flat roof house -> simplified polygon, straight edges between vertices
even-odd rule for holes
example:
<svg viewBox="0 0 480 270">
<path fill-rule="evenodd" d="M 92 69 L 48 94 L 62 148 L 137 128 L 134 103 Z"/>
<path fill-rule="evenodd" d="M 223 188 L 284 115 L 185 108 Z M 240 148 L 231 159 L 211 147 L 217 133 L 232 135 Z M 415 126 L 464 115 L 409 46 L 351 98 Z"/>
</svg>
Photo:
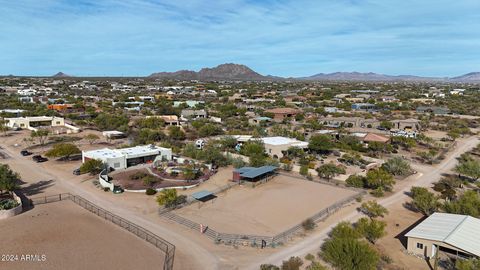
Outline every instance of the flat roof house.
<svg viewBox="0 0 480 270">
<path fill-rule="evenodd" d="M 82 151 L 82 162 L 91 159 L 97 159 L 102 161 L 112 168 L 117 169 L 125 169 L 131 166 L 146 163 L 152 162 L 159 158 L 165 160 L 172 160 L 172 150 L 168 148 L 159 147 L 154 145 L 146 145 L 144 146 L 139 146 L 127 148 L 117 149 L 111 149 L 107 148 L 94 150 L 90 151 Z"/>
<path fill-rule="evenodd" d="M 287 150 L 291 147 L 297 147 L 303 149 L 307 148 L 308 146 L 308 142 L 300 141 L 296 139 L 284 137 L 280 137 L 278 136 L 276 137 L 268 137 L 260 138 L 261 141 L 263 141 L 267 154 L 275 158 L 280 158 L 284 157 L 283 152 Z"/>
<path fill-rule="evenodd" d="M 39 127 L 48 127 L 52 128 L 57 127 L 61 128 L 65 127 L 67 133 L 76 133 L 80 132 L 80 128 L 65 123 L 64 118 L 52 116 L 36 116 L 32 117 L 25 117 L 5 118 L 7 127 L 15 129 L 16 128 L 26 129 L 34 131 L 38 130 Z"/>
<path fill-rule="evenodd" d="M 433 258 L 438 250 L 452 255 L 463 257 L 480 257 L 480 235 L 478 231 L 480 227 L 480 219 L 465 215 L 461 215 L 444 213 L 434 213 L 412 229 L 405 236 L 407 239 L 407 250 L 411 253 L 429 258 Z"/>
</svg>

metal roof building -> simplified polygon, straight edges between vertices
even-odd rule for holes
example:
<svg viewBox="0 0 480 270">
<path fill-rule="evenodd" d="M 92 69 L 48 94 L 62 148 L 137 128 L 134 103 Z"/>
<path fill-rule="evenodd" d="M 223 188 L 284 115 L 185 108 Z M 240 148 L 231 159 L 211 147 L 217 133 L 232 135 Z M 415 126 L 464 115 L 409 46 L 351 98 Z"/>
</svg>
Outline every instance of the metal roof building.
<svg viewBox="0 0 480 270">
<path fill-rule="evenodd" d="M 233 180 L 236 181 L 243 179 L 243 180 L 254 181 L 254 182 L 271 175 L 274 174 L 277 167 L 273 166 L 264 166 L 260 167 L 244 167 L 234 170 L 233 175 Z"/>
<path fill-rule="evenodd" d="M 419 224 L 405 235 L 408 239 L 407 249 L 411 252 L 428 257 L 433 257 L 438 249 L 450 253 L 460 256 L 465 257 L 473 256 L 480 257 L 480 219 L 465 215 L 450 214 L 444 213 L 434 213 Z"/>
</svg>

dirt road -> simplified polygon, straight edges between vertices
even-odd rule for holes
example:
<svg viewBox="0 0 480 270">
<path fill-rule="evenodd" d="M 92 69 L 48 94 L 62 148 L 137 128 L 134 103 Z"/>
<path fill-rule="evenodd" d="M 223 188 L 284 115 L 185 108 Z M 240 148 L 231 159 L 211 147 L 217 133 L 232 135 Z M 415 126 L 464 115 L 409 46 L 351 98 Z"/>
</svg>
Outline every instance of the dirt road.
<svg viewBox="0 0 480 270">
<path fill-rule="evenodd" d="M 459 140 L 456 147 L 452 151 L 448 153 L 446 157 L 441 163 L 434 166 L 427 166 L 416 164 L 412 166 L 419 172 L 413 176 L 416 179 L 398 190 L 394 190 L 395 194 L 378 201 L 378 203 L 388 208 L 395 203 L 400 203 L 404 201 L 410 200 L 406 192 L 410 190 L 412 186 L 429 186 L 440 179 L 442 174 L 451 171 L 455 166 L 457 162 L 457 157 L 475 147 L 479 142 L 478 137 L 474 136 L 463 140 Z M 331 230 L 339 221 L 347 221 L 354 222 L 362 216 L 356 210 L 346 214 L 335 223 L 316 233 L 310 237 L 299 242 L 267 257 L 257 261 L 252 261 L 251 264 L 244 268 L 250 270 L 257 270 L 261 264 L 271 264 L 280 265 L 282 261 L 294 256 L 304 257 L 308 253 L 316 254 Z"/>
</svg>

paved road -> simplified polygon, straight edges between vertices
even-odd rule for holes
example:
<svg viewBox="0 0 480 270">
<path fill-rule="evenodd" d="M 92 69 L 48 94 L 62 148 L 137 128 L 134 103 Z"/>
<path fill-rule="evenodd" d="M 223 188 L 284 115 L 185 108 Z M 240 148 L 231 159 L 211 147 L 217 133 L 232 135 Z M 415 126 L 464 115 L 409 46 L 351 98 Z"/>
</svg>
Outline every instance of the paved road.
<svg viewBox="0 0 480 270">
<path fill-rule="evenodd" d="M 32 161 L 30 157 L 22 157 L 18 152 L 19 150 L 10 146 L 6 146 L 1 150 L 7 153 L 11 158 L 8 162 L 13 169 L 20 172 L 22 176 L 26 174 L 28 179 L 37 179 L 37 181 L 48 181 L 53 180 L 55 184 L 48 187 L 48 194 L 54 194 L 63 192 L 67 192 L 79 195 L 97 205 L 147 229 L 173 243 L 176 247 L 176 254 L 175 261 L 180 260 L 188 260 L 187 265 L 195 265 L 195 267 L 187 267 L 190 269 L 219 269 L 218 265 L 219 261 L 216 255 L 208 251 L 198 244 L 184 236 L 180 234 L 173 232 L 146 218 L 140 213 L 129 210 L 122 207 L 122 202 L 112 202 L 99 197 L 96 193 L 90 192 L 83 189 L 77 184 L 69 180 L 71 172 L 62 173 L 69 176 L 68 178 L 52 174 L 38 164 Z M 186 264 L 181 263 L 183 270 Z M 30 184 L 36 182 L 30 181 Z"/>
<path fill-rule="evenodd" d="M 410 200 L 406 192 L 410 190 L 412 186 L 429 186 L 440 179 L 442 174 L 448 172 L 455 167 L 457 161 L 457 157 L 475 147 L 479 142 L 478 137 L 474 136 L 459 142 L 454 150 L 447 154 L 446 158 L 439 164 L 432 166 L 427 166 L 415 164 L 413 166 L 419 173 L 415 175 L 416 179 L 398 191 L 393 195 L 377 202 L 387 208 L 393 204 L 405 200 Z M 327 237 L 332 228 L 337 225 L 340 221 L 348 221 L 353 222 L 357 220 L 362 216 L 356 211 L 352 211 L 344 216 L 342 219 L 312 236 L 284 249 L 279 250 L 279 252 L 275 253 L 270 256 L 259 261 L 255 261 L 245 268 L 249 270 L 257 270 L 261 264 L 271 264 L 280 265 L 282 261 L 292 256 L 304 257 L 308 253 L 316 254 L 319 248 Z"/>
</svg>

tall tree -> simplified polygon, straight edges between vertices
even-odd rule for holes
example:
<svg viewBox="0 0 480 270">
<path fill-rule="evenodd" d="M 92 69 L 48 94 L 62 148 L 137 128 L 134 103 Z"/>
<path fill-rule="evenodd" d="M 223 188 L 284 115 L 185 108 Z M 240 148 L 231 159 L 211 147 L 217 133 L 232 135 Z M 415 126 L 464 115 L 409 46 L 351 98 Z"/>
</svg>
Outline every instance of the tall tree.
<svg viewBox="0 0 480 270">
<path fill-rule="evenodd" d="M 19 175 L 15 172 L 10 169 L 10 167 L 6 164 L 0 164 L 0 194 L 1 194 L 7 191 L 12 191 L 18 188 Z"/>
<path fill-rule="evenodd" d="M 360 208 L 360 211 L 366 215 L 371 219 L 379 217 L 384 217 L 387 213 L 388 215 L 388 211 L 386 208 L 374 201 L 363 202 Z"/>
</svg>

